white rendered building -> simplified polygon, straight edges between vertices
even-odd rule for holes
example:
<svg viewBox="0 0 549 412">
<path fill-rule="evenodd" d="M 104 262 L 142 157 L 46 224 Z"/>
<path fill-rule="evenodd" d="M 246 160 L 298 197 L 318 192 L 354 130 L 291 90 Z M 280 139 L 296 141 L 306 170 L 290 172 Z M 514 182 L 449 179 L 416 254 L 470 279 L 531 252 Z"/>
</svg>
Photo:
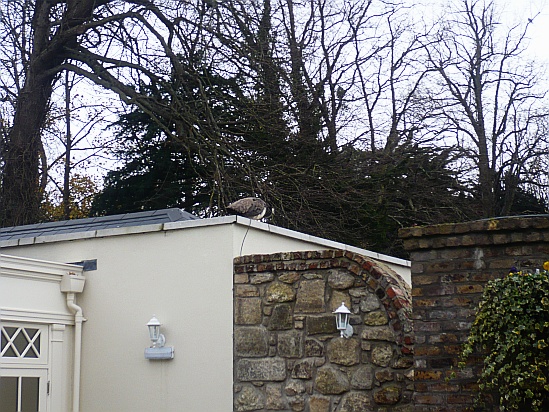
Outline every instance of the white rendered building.
<svg viewBox="0 0 549 412">
<path fill-rule="evenodd" d="M 18 411 L 7 405 L 27 403 L 40 411 L 61 412 L 133 412 L 150 411 L 223 412 L 231 410 L 233 398 L 233 258 L 243 255 L 312 250 L 343 249 L 375 259 L 387 265 L 410 283 L 410 265 L 408 261 L 395 258 L 235 216 L 200 219 L 176 209 L 0 229 L 0 323 L 2 330 L 2 353 L 0 368 L 0 411 Z M 160 360 L 145 359 L 144 352 L 151 344 L 146 324 L 154 316 L 160 320 L 167 347 L 174 347 L 174 359 Z"/>
</svg>

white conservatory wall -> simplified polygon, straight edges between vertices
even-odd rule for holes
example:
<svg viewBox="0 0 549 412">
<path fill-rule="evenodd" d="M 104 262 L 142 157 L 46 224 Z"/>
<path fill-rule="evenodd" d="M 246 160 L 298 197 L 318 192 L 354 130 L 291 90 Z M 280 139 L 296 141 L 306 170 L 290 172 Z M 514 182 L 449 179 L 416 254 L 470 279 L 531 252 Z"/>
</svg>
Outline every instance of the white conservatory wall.
<svg viewBox="0 0 549 412">
<path fill-rule="evenodd" d="M 41 260 L 29 259 L 1 254 L 0 259 L 0 325 L 7 327 L 36 328 L 41 329 L 40 342 L 40 356 L 36 359 L 24 357 L 20 358 L 0 358 L 0 376 L 9 374 L 15 370 L 38 371 L 46 371 L 46 378 L 52 389 L 50 396 L 46 397 L 46 406 L 42 411 L 67 412 L 71 410 L 72 381 L 74 361 L 74 316 L 68 309 L 66 302 L 66 294 L 61 291 L 61 280 L 70 273 L 77 275 L 83 274 L 80 267 Z M 78 293 L 76 300 L 78 304 Z"/>
</svg>

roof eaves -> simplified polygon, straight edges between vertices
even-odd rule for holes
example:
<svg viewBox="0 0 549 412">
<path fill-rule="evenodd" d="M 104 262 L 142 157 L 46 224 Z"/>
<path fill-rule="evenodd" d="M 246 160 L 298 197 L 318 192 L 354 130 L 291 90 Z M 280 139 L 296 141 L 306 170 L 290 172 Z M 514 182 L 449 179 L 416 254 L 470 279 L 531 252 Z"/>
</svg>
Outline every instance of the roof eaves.
<svg viewBox="0 0 549 412">
<path fill-rule="evenodd" d="M 126 226 L 115 228 L 110 228 L 98 230 L 96 232 L 96 237 L 100 237 L 119 236 L 123 235 L 144 233 L 160 231 L 164 230 L 164 224 L 160 223 L 155 223 L 157 224 L 153 224 L 134 226 Z"/>
<path fill-rule="evenodd" d="M 91 230 L 89 231 L 82 231 L 68 232 L 56 234 L 48 234 L 40 236 L 23 238 L 18 239 L 20 240 L 19 245 L 30 244 L 35 243 L 33 244 L 67 241 L 86 239 L 88 239 L 96 237 L 96 230 Z M 31 239 L 35 241 L 28 243 L 23 243 L 22 241 L 26 240 Z M 3 243 L 0 243 L 0 246 L 3 246 Z"/>
<path fill-rule="evenodd" d="M 237 222 L 237 217 L 232 215 L 228 216 L 217 217 L 204 219 L 189 220 L 173 222 L 165 223 L 163 228 L 166 230 L 174 230 L 182 228 L 197 227 L 215 226 L 216 225 L 231 224 Z"/>
</svg>

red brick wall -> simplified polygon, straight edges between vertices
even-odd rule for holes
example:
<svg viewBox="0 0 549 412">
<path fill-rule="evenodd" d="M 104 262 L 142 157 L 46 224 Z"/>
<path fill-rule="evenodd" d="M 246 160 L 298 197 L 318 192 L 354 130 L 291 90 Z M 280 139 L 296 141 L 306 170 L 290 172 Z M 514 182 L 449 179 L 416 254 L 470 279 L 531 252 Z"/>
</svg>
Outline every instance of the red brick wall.
<svg viewBox="0 0 549 412">
<path fill-rule="evenodd" d="M 463 370 L 457 370 L 457 363 L 462 343 L 466 340 L 485 282 L 506 275 L 512 266 L 522 269 L 539 268 L 549 257 L 549 216 L 542 216 L 501 218 L 462 223 L 409 228 L 401 230 L 400 235 L 411 257 L 413 314 L 415 338 L 414 353 L 415 372 L 414 411 L 450 411 L 455 412 L 471 410 L 472 398 L 479 366 L 470 365 Z"/>
</svg>

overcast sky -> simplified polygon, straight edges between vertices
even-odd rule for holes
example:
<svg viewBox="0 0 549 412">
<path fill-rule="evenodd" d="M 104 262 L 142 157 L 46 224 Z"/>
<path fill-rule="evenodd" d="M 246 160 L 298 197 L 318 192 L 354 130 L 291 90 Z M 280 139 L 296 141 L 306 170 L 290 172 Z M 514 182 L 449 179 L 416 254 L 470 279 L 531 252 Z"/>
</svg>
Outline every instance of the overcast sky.
<svg viewBox="0 0 549 412">
<path fill-rule="evenodd" d="M 503 4 L 506 10 L 503 16 L 511 21 L 519 19 L 525 22 L 529 18 L 534 16 L 539 13 L 535 18 L 529 32 L 530 42 L 529 51 L 535 56 L 543 59 L 549 63 L 549 1 L 545 0 L 496 0 Z"/>
<path fill-rule="evenodd" d="M 534 57 L 543 59 L 549 63 L 549 0 L 492 0 L 499 6 L 498 9 L 501 13 L 501 19 L 504 24 L 510 24 L 522 22 L 527 22 L 529 18 L 536 16 L 533 23 L 530 27 L 528 34 L 530 39 L 529 52 Z M 444 15 L 447 9 L 447 0 L 406 0 L 411 7 L 412 13 L 423 13 L 424 16 L 435 16 Z"/>
</svg>

